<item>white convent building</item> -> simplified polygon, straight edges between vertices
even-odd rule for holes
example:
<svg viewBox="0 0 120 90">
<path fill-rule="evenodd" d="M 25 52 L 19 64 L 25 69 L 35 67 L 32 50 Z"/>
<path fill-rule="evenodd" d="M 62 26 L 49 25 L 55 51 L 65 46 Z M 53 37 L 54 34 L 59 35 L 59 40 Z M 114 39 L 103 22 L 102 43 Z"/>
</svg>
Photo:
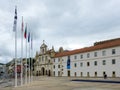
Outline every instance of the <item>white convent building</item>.
<svg viewBox="0 0 120 90">
<path fill-rule="evenodd" d="M 60 52 L 56 52 L 52 49 L 45 52 L 47 53 L 43 55 L 43 56 L 47 54 L 49 59 L 48 60 L 46 59 L 48 62 L 47 64 L 41 62 L 38 62 L 38 59 L 36 60 L 38 64 L 39 63 L 40 63 L 41 68 L 38 70 L 41 72 L 46 71 L 46 73 L 48 73 L 52 76 L 65 76 L 82 77 L 103 77 L 104 74 L 107 74 L 108 77 L 120 77 L 120 38 L 116 38 L 118 39 L 114 39 L 103 41 L 97 42 L 92 46 L 79 49 L 77 49 L 69 51 L 64 51 L 61 47 L 59 51 Z M 50 52 L 52 50 L 53 50 L 52 53 L 54 52 L 55 53 L 51 55 L 53 56 L 48 55 L 48 51 L 50 55 Z M 41 57 L 42 57 L 41 54 L 39 55 L 35 55 Z M 44 68 L 45 70 L 41 69 Z M 45 67 L 46 65 L 46 69 Z"/>
</svg>

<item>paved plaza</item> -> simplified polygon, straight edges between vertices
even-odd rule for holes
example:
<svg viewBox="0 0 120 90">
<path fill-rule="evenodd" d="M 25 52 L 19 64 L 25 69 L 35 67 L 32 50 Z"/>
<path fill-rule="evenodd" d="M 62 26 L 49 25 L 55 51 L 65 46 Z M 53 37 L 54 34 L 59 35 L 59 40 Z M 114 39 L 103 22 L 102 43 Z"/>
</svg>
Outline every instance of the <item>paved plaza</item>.
<svg viewBox="0 0 120 90">
<path fill-rule="evenodd" d="M 72 81 L 70 80 L 75 79 L 77 78 L 63 77 L 34 77 L 34 81 L 29 84 L 23 86 L 13 87 L 1 87 L 0 90 L 120 90 L 120 82 L 119 84 L 111 83 L 102 83 L 96 82 L 98 83 L 94 82 L 80 82 Z M 118 79 L 115 80 L 120 81 L 119 80 L 119 77 Z M 112 79 L 114 80 L 116 79 Z"/>
</svg>

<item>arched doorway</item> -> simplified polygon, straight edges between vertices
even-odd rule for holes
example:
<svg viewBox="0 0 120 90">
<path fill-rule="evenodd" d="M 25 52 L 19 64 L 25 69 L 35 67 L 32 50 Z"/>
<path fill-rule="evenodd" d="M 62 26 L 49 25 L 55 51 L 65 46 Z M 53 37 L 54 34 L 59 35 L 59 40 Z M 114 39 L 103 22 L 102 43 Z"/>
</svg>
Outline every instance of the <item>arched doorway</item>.
<svg viewBox="0 0 120 90">
<path fill-rule="evenodd" d="M 48 76 L 51 76 L 51 71 L 49 69 L 48 74 Z"/>
<path fill-rule="evenodd" d="M 38 72 L 37 70 L 36 76 L 38 76 Z"/>
<path fill-rule="evenodd" d="M 45 75 L 45 68 L 43 66 L 41 69 L 41 75 Z"/>
<path fill-rule="evenodd" d="M 46 69 L 46 76 L 48 74 Z"/>
</svg>

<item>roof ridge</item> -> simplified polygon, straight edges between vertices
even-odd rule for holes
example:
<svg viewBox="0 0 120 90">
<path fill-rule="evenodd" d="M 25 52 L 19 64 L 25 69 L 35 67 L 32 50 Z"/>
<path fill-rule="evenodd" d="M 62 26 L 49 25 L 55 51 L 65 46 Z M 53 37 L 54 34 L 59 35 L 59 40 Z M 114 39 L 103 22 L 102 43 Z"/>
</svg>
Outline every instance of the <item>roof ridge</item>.
<svg viewBox="0 0 120 90">
<path fill-rule="evenodd" d="M 96 45 L 91 46 L 78 49 L 71 50 L 67 52 L 57 53 L 56 53 L 55 57 L 58 57 L 70 55 L 81 53 L 93 51 L 101 49 L 109 48 L 117 46 L 120 46 L 120 38 L 116 38 L 118 39 L 115 39 L 103 41 L 104 42 Z"/>
<path fill-rule="evenodd" d="M 97 45 L 106 43 L 118 40 L 120 40 L 120 38 L 114 38 L 116 39 L 111 39 L 102 41 L 96 42 L 95 41 L 94 46 Z"/>
</svg>

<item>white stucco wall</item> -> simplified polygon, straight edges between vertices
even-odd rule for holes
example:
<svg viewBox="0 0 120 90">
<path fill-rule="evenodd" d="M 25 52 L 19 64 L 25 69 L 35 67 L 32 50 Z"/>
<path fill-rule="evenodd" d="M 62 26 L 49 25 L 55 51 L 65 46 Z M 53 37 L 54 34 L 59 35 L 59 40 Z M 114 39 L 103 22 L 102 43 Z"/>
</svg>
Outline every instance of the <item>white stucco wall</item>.
<svg viewBox="0 0 120 90">
<path fill-rule="evenodd" d="M 70 56 L 71 62 L 71 67 L 70 72 L 71 76 L 75 76 L 74 73 L 75 73 L 75 71 L 77 76 L 81 76 L 81 74 L 79 73 L 83 72 L 83 76 L 85 77 L 87 76 L 87 72 L 89 72 L 90 77 L 94 77 L 95 76 L 95 72 L 97 72 L 97 77 L 103 77 L 103 72 L 107 72 L 106 73 L 108 77 L 112 77 L 112 72 L 115 71 L 116 77 L 120 77 L 120 45 L 119 47 L 115 47 L 103 49 L 89 52 L 84 53 L 80 53 L 78 54 L 72 55 Z M 67 70 L 68 72 L 67 66 L 67 62 L 68 56 L 62 56 L 64 57 L 60 57 L 63 59 L 61 63 L 63 65 L 63 69 L 62 73 L 63 72 L 62 76 L 67 76 Z M 55 71 L 55 76 L 58 76 L 58 71 L 60 71 L 60 68 L 58 68 L 58 63 L 59 65 L 58 58 L 55 58 L 55 62 L 52 64 L 55 65 L 55 68 L 53 68 L 53 71 Z M 116 54 L 112 55 L 112 49 L 115 49 L 116 50 Z M 116 64 L 112 64 L 112 59 L 115 59 L 116 60 Z M 106 51 L 106 55 L 104 56 L 102 56 L 102 51 Z M 94 52 L 97 52 L 97 57 L 94 57 Z M 103 60 L 106 60 L 106 65 L 103 65 Z M 87 53 L 91 54 L 90 55 L 89 59 L 88 57 L 87 59 Z M 97 61 L 97 66 L 94 65 L 94 61 Z M 80 58 L 80 55 L 82 54 L 83 55 L 83 59 Z M 91 63 L 90 64 L 90 66 L 87 66 L 87 62 Z M 77 67 L 74 67 L 74 63 L 78 64 L 77 65 Z M 82 61 L 83 65 L 81 68 L 80 64 Z M 74 56 L 77 56 L 77 59 L 74 58 Z"/>
</svg>

